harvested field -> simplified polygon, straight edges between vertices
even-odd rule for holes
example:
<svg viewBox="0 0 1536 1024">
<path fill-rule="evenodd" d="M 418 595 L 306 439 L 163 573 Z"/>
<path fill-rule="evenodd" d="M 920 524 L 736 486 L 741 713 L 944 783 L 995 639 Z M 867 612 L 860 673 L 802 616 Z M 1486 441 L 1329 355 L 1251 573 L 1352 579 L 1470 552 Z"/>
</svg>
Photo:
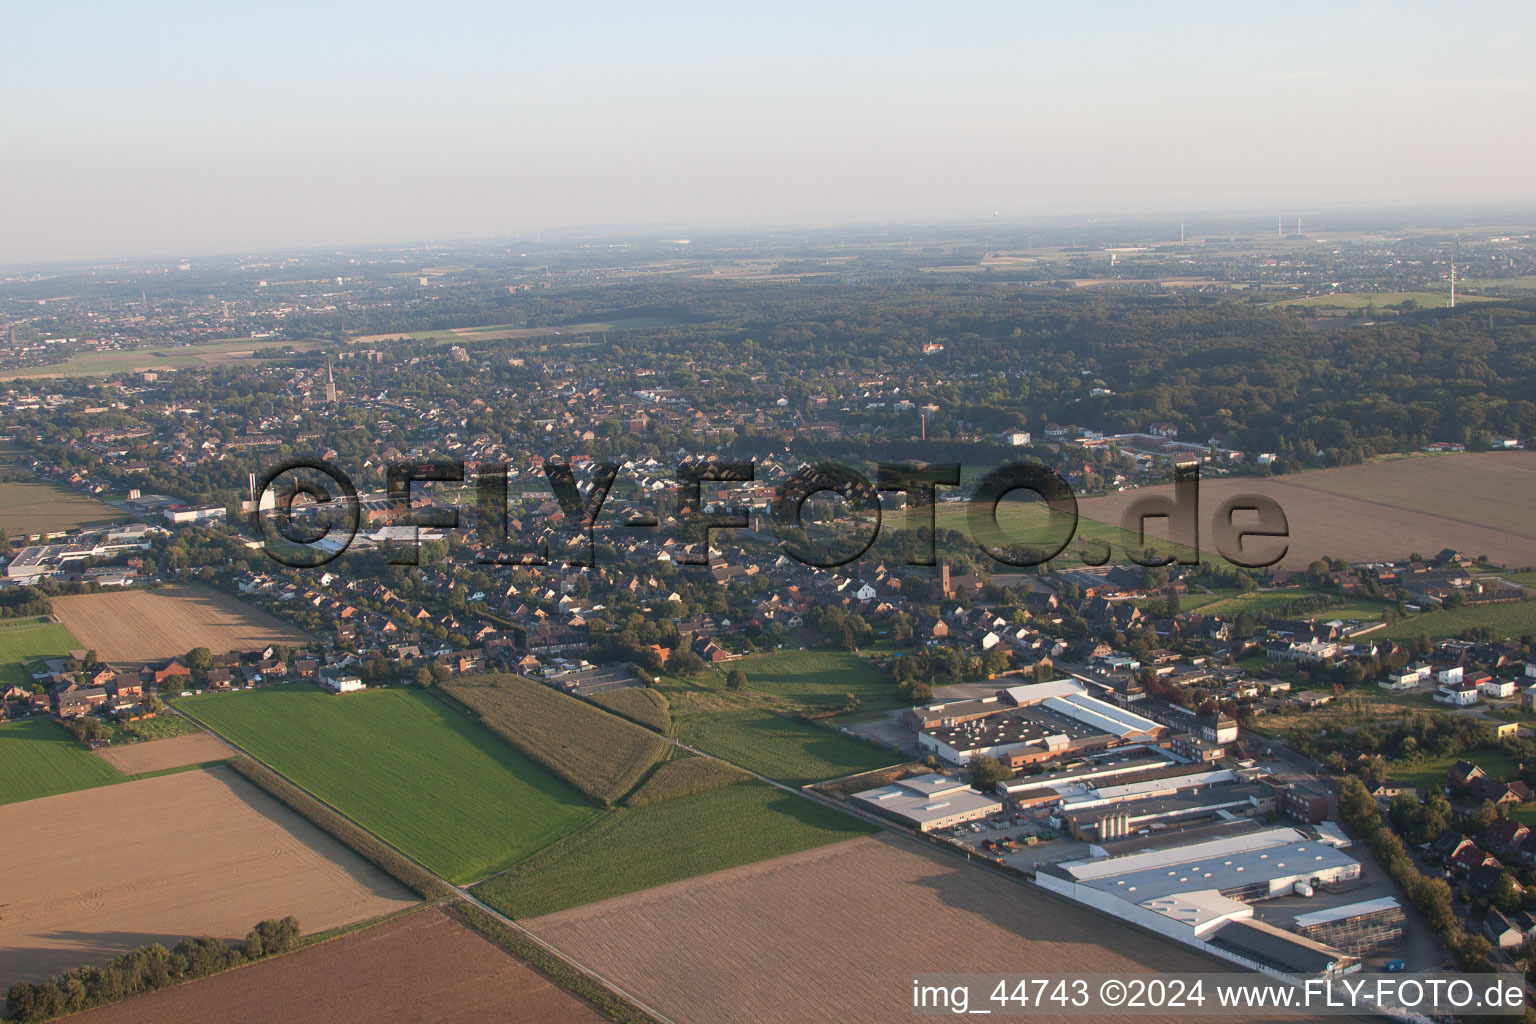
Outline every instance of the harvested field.
<svg viewBox="0 0 1536 1024">
<path fill-rule="evenodd" d="M 1399 559 L 1416 552 L 1428 557 L 1450 547 L 1475 557 L 1486 554 L 1495 564 L 1522 566 L 1536 564 L 1536 528 L 1529 511 L 1536 503 L 1536 452 L 1472 453 L 1404 458 L 1272 478 L 1222 478 L 1202 481 L 1200 496 L 1201 547 L 1211 551 L 1210 518 L 1226 498 L 1243 494 L 1261 494 L 1277 500 L 1289 521 L 1290 545 L 1282 566 L 1298 569 L 1325 555 L 1356 561 Z M 1171 493 L 1171 487 L 1156 487 L 1082 500 L 1081 515 L 1100 521 L 1119 523 L 1129 503 L 1146 493 Z M 1159 527 L 1155 521 L 1149 524 L 1149 534 Z"/>
<path fill-rule="evenodd" d="M 96 755 L 126 775 L 135 775 L 234 757 L 236 753 L 218 738 L 206 732 L 198 731 L 164 739 L 104 748 L 96 751 Z"/>
<path fill-rule="evenodd" d="M 0 482 L 0 527 L 11 537 L 52 533 L 118 522 L 128 518 L 123 512 L 92 497 L 46 481 L 14 481 Z"/>
<path fill-rule="evenodd" d="M 53 599 L 54 612 L 84 648 L 93 649 L 103 661 L 138 663 L 180 655 L 201 645 L 215 654 L 258 649 L 270 643 L 305 645 L 311 639 L 301 631 L 234 598 L 206 587 L 190 586 L 69 596 Z"/>
<path fill-rule="evenodd" d="M 908 839 L 882 836 L 857 839 L 669 885 L 524 922 L 535 933 L 681 1024 L 725 1022 L 889 1022 L 909 1017 L 913 973 L 993 971 L 1023 973 L 1220 971 L 1234 969 L 1184 947 L 1088 911 L 1044 892 L 927 850 Z M 1148 1016 L 1142 1020 L 1181 1021 L 1180 1016 Z"/>
<path fill-rule="evenodd" d="M 508 1024 L 599 1024 L 603 1019 L 588 1004 L 562 990 L 438 908 L 427 908 L 284 956 L 93 1011 L 76 1018 L 83 1024 L 198 1024 L 215 1019 L 224 1024 L 333 1024 L 340 1021 L 399 1022 L 429 1021 L 452 1022 L 504 1021 Z"/>
<path fill-rule="evenodd" d="M 416 902 L 408 891 L 225 767 L 201 771 L 189 771 L 0 807 L 0 856 L 8 870 L 4 909 L 0 911 L 0 945 L 10 980 L 37 980 L 68 967 L 100 962 L 146 943 L 203 935 L 238 940 L 258 920 L 294 914 L 310 933 L 390 913 Z"/>
</svg>

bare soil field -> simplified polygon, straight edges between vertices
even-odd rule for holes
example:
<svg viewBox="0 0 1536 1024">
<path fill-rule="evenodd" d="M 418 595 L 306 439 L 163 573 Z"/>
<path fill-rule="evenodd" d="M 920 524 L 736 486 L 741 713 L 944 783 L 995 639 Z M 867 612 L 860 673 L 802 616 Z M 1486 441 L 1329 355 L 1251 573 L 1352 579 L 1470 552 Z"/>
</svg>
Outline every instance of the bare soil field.
<svg viewBox="0 0 1536 1024">
<path fill-rule="evenodd" d="M 1536 452 L 1504 453 L 1469 453 L 1403 458 L 1279 477 L 1203 479 L 1200 492 L 1200 548 L 1214 551 L 1211 517 L 1226 498 L 1243 494 L 1263 494 L 1279 502 L 1289 521 L 1290 545 L 1282 566 L 1298 569 L 1325 555 L 1356 561 L 1403 558 L 1417 551 L 1428 558 L 1448 547 L 1475 557 L 1486 554 L 1496 565 L 1525 566 L 1536 563 Z M 1155 487 L 1082 500 L 1080 509 L 1082 516 L 1119 525 L 1129 503 L 1146 493 L 1171 493 L 1171 487 Z M 1148 533 L 1156 533 L 1159 523 L 1152 521 Z"/>
<path fill-rule="evenodd" d="M 553 984 L 438 908 L 429 908 L 274 959 L 86 1013 L 77 1018 L 82 1024 L 200 1024 L 216 1020 L 223 1024 L 333 1024 L 346 1021 L 411 1022 L 538 1024 L 597 1024 L 604 1020 L 587 1004 Z"/>
<path fill-rule="evenodd" d="M 311 639 L 303 632 L 232 597 L 206 587 L 192 586 L 66 596 L 53 600 L 54 614 L 67 626 L 83 647 L 95 650 L 99 658 L 107 662 L 139 663 L 181 655 L 198 646 L 207 647 L 213 654 L 257 649 L 270 643 L 303 644 Z"/>
<path fill-rule="evenodd" d="M 95 754 L 125 775 L 134 775 L 207 762 L 235 756 L 235 751 L 210 733 L 199 731 L 169 738 L 98 749 Z"/>
<path fill-rule="evenodd" d="M 1123 971 L 1137 973 L 1232 969 L 1191 949 L 1108 919 L 1037 889 L 933 852 L 910 840 L 884 835 L 862 838 L 717 873 L 523 922 L 539 936 L 682 1024 L 713 1022 L 887 1022 L 910 1017 L 912 974 L 924 972 L 1062 973 Z M 1174 1014 L 1144 1020 L 1180 1021 Z"/>
<path fill-rule="evenodd" d="M 37 980 L 65 968 L 103 961 L 146 943 L 204 935 L 238 940 L 259 920 L 293 914 L 310 933 L 387 914 L 417 902 L 410 892 L 229 769 L 191 771 L 0 806 L 0 863 L 6 864 L 7 878 L 0 913 L 0 962 L 5 968 L 4 985 L 20 979 Z"/>
</svg>

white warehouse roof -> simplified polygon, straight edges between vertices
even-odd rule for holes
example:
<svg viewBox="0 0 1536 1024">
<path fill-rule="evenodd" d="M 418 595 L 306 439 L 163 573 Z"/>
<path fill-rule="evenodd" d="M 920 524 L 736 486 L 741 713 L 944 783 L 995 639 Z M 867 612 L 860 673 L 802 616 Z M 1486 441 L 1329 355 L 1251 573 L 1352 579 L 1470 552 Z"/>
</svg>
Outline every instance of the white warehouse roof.
<svg viewBox="0 0 1536 1024">
<path fill-rule="evenodd" d="M 1154 732 L 1160 727 L 1151 720 L 1127 710 L 1096 699 L 1084 693 L 1075 693 L 1070 695 L 1049 697 L 1044 702 L 1046 707 L 1108 733 L 1121 737 L 1137 733 Z"/>
<path fill-rule="evenodd" d="M 1375 899 L 1299 915 L 1293 921 L 1294 927 L 1303 928 L 1399 908 L 1398 901 L 1391 896 Z"/>
<path fill-rule="evenodd" d="M 852 799 L 876 808 L 887 814 L 901 819 L 921 828 L 934 822 L 948 820 L 958 815 L 983 816 L 1002 810 L 1001 803 L 970 788 L 968 784 L 939 774 L 930 774 L 896 782 L 890 785 L 854 794 Z"/>
<path fill-rule="evenodd" d="M 1038 703 L 1052 697 L 1059 697 L 1086 692 L 1084 686 L 1073 678 L 1039 683 L 1018 685 L 1006 688 L 1005 692 L 1014 703 L 1021 706 Z"/>
</svg>

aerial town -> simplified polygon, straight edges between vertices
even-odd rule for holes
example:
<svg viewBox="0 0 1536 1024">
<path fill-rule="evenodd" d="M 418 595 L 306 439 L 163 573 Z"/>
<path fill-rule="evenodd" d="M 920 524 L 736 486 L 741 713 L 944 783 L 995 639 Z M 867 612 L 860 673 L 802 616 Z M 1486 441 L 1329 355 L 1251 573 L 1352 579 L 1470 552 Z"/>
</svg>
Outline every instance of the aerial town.
<svg viewBox="0 0 1536 1024">
<path fill-rule="evenodd" d="M 1536 1023 L 1536 133 L 1528 131 L 1536 5 L 1314 4 L 985 4 L 203 4 L 157 1 L 8 8 L 0 286 L 0 1024 L 857 1024 L 988 1014 L 1085 1023 L 1349 1019 L 1418 1024 Z"/>
<path fill-rule="evenodd" d="M 733 319 L 768 282 L 690 283 L 706 269 L 766 266 L 765 243 L 738 243 L 751 256 L 669 257 L 677 304 L 663 313 L 620 273 L 660 253 L 594 256 L 545 243 L 536 254 L 404 250 L 113 269 L 113 288 L 12 276 L 1 401 L 6 551 L 0 598 L 9 657 L 0 730 L 44 730 L 147 788 L 219 772 L 286 805 L 421 899 L 467 891 L 471 927 L 525 928 L 624 988 L 625 968 L 563 921 L 582 906 L 667 884 L 725 885 L 733 869 L 864 835 L 905 837 L 902 857 L 949 859 L 1014 900 L 1064 899 L 1216 963 L 1291 979 L 1454 968 L 1521 973 L 1536 942 L 1536 731 L 1536 539 L 1519 526 L 1530 404 L 1489 397 L 1480 425 L 1387 429 L 1342 406 L 1303 422 L 1273 398 L 1274 423 L 1175 414 L 1075 335 L 999 363 L 994 349 L 1019 337 L 1049 338 L 1051 318 L 1170 301 L 1349 343 L 1439 331 L 1531 315 L 1489 283 L 1433 316 L 1411 298 L 1374 309 L 1349 289 L 1437 289 L 1432 235 L 1322 241 L 1292 236 L 1078 250 L 997 248 L 944 283 L 907 286 L 934 306 L 901 355 L 877 353 L 852 365 L 821 350 L 819 312 L 886 251 L 835 261 L 807 242 L 779 325 Z M 373 809 L 383 794 L 420 799 L 383 767 L 420 715 L 506 751 L 493 770 L 562 790 L 564 798 L 455 793 L 438 813 L 532 815 L 510 835 L 435 841 Z M 711 850 L 709 864 L 661 871 L 621 863 L 648 814 Z M 1252 528 L 1271 554 L 1222 540 L 1219 506 L 1257 494 L 1282 511 L 1284 531 Z M 1074 511 L 997 494 L 995 469 L 1039 465 L 1071 489 Z M 1457 252 L 1485 280 L 1525 273 L 1531 236 L 1490 236 Z M 946 329 L 944 306 L 988 286 L 1018 291 L 996 324 Z M 337 763 L 296 758 L 283 729 L 332 738 L 379 792 L 353 791 Z M 551 853 L 570 830 L 594 836 L 581 867 L 601 884 L 567 879 Z M 106 780 L 18 783 L 22 809 Z M 23 984 L 11 1002 L 36 1020 L 52 997 Z M 1266 301 L 1247 309 L 1217 283 L 1239 276 Z M 787 788 L 815 817 L 799 822 L 770 805 Z M 38 950 L 34 982 L 79 960 Z M 601 749 L 575 754 L 569 737 L 591 731 Z M 719 814 L 734 838 L 701 838 Z M 978 508 L 1005 539 L 986 544 Z M 942 261 L 952 242 L 912 248 Z M 711 338 L 735 338 L 730 362 Z"/>
</svg>

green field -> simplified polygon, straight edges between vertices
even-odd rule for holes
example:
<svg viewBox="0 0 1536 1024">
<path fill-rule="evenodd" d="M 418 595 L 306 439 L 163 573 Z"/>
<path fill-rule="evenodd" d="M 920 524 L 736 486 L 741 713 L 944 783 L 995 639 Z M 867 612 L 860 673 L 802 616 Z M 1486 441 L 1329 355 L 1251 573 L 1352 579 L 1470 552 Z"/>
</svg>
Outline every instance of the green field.
<svg viewBox="0 0 1536 1024">
<path fill-rule="evenodd" d="M 33 481 L 0 481 L 0 528 L 13 538 L 34 534 L 59 532 L 114 523 L 127 519 L 125 514 L 95 498 L 49 482 Z"/>
<path fill-rule="evenodd" d="M 35 718 L 0 725 L 0 804 L 12 803 L 126 781 L 125 777 L 77 741 L 52 719 Z"/>
<path fill-rule="evenodd" d="M 680 757 L 663 763 L 625 800 L 626 806 L 636 807 L 694 794 L 743 781 L 749 777 L 742 771 L 721 760 L 689 754 L 679 750 Z"/>
<path fill-rule="evenodd" d="M 259 690 L 178 698 L 175 705 L 447 879 L 463 884 L 513 864 L 589 820 L 598 810 L 574 790 L 457 712 L 416 689 L 373 690 L 339 696 L 302 684 Z"/>
<path fill-rule="evenodd" d="M 1371 634 L 1370 639 L 1412 639 L 1427 633 L 1432 641 L 1457 636 L 1464 630 L 1484 626 L 1491 628 L 1494 638 L 1512 637 L 1517 639 L 1524 635 L 1536 633 L 1536 601 L 1516 601 L 1483 606 L 1468 606 L 1413 615 Z"/>
<path fill-rule="evenodd" d="M 31 681 L 28 663 L 43 658 L 64 656 L 71 650 L 78 650 L 83 646 L 64 625 L 46 620 L 29 619 L 0 624 L 0 685 L 29 685 Z"/>
<path fill-rule="evenodd" d="M 111 743 L 116 746 L 137 742 L 145 742 L 173 737 L 199 731 L 196 725 L 181 716 L 173 714 L 161 714 L 154 717 L 134 722 L 108 723 L 112 733 Z"/>
<path fill-rule="evenodd" d="M 785 650 L 750 656 L 724 666 L 723 671 L 738 667 L 745 673 L 749 687 L 786 699 L 824 708 L 843 708 L 849 692 L 859 699 L 861 711 L 900 706 L 895 683 L 889 675 L 846 650 Z"/>
<path fill-rule="evenodd" d="M 1183 612 L 1204 611 L 1214 606 L 1231 599 L 1238 594 L 1235 590 L 1223 590 L 1210 593 L 1192 592 L 1180 595 L 1180 609 Z M 1136 605 L 1144 609 L 1153 605 L 1161 606 L 1163 602 L 1162 596 L 1155 596 L 1147 599 L 1135 601 Z"/>
<path fill-rule="evenodd" d="M 873 828 L 839 812 L 761 783 L 746 782 L 637 808 L 610 812 L 565 840 L 534 855 L 510 871 L 478 886 L 475 891 L 482 900 L 515 918 L 528 918 L 870 833 Z"/>
<path fill-rule="evenodd" d="M 1244 612 L 1261 618 L 1274 615 L 1275 610 L 1291 602 L 1316 596 L 1313 592 L 1300 589 L 1283 589 L 1242 593 L 1235 591 L 1223 591 L 1213 595 L 1199 594 L 1182 595 L 1180 606 L 1182 611 L 1194 611 L 1231 618 Z M 1339 619 L 1380 619 L 1389 603 L 1365 598 L 1345 600 L 1342 604 L 1305 613 L 1304 618 L 1326 620 Z"/>
<path fill-rule="evenodd" d="M 1095 563 L 1107 556 L 1109 563 L 1128 564 L 1131 554 L 1140 555 L 1148 546 L 1157 554 L 1189 555 L 1190 548 L 1156 537 L 1155 524 L 1144 544 L 1117 525 L 1090 518 L 1080 512 L 1071 540 L 1061 554 L 1049 563 L 1050 568 L 1065 569 L 1085 565 L 1087 554 Z M 1006 498 L 998 507 L 997 522 L 1006 539 L 1014 543 L 1048 549 L 1058 546 L 1070 521 L 1039 501 L 1020 501 Z M 970 537 L 969 504 L 950 504 L 937 505 L 934 523 L 939 530 L 956 530 Z M 884 529 L 905 527 L 905 514 L 894 517 Z M 967 546 L 966 554 L 974 553 L 974 547 Z"/>
<path fill-rule="evenodd" d="M 899 756 L 845 735 L 780 714 L 762 710 L 749 710 L 694 716 L 679 722 L 678 738 L 705 751 L 763 775 L 797 786 L 891 765 L 901 760 Z"/>
<path fill-rule="evenodd" d="M 1409 765 L 1391 764 L 1390 776 L 1391 781 L 1413 786 L 1419 790 L 1422 796 L 1444 785 L 1447 770 L 1458 760 L 1469 760 L 1481 767 L 1490 777 L 1500 780 L 1513 779 L 1519 767 L 1501 746 L 1478 747 L 1460 755 L 1443 758 L 1426 759 Z"/>
<path fill-rule="evenodd" d="M 1449 289 L 1448 284 L 1444 291 L 1381 292 L 1363 293 L 1336 293 L 1283 301 L 1275 305 L 1319 308 L 1365 309 L 1371 306 L 1381 308 L 1400 305 L 1407 301 L 1412 301 L 1425 308 L 1446 308 L 1449 304 Z M 1458 292 L 1458 301 L 1488 301 L 1487 297 Z"/>
<path fill-rule="evenodd" d="M 1498 289 L 1504 291 L 1529 291 L 1536 290 L 1536 275 L 1526 275 L 1513 277 L 1495 278 L 1474 278 L 1463 281 L 1458 277 L 1458 287 L 1463 286 L 1480 289 Z"/>
</svg>

